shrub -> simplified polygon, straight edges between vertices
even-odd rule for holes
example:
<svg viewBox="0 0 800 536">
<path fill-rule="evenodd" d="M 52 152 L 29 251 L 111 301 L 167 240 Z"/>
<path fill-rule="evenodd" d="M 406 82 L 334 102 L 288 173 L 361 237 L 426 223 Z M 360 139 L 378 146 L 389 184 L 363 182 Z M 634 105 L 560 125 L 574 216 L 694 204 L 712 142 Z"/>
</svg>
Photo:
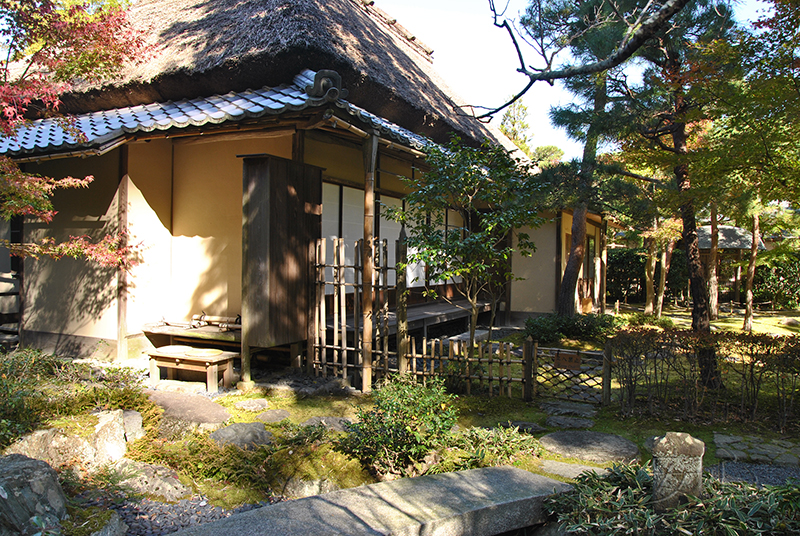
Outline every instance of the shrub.
<svg viewBox="0 0 800 536">
<path fill-rule="evenodd" d="M 790 308 L 797 308 L 800 304 L 800 286 L 796 284 L 800 276 L 800 254 L 789 255 L 779 261 L 775 261 L 772 266 L 757 266 L 754 282 L 754 302 L 773 302 L 776 307 L 782 306 Z"/>
<path fill-rule="evenodd" d="M 591 342 L 601 343 L 616 330 L 618 322 L 614 316 L 603 314 L 595 314 L 577 315 L 569 317 L 552 314 L 540 315 L 542 316 L 528 318 L 526 322 L 525 335 L 544 343 L 556 342 L 563 338 Z"/>
<path fill-rule="evenodd" d="M 622 317 L 621 321 L 627 323 L 628 326 L 649 326 L 658 327 L 662 329 L 675 329 L 675 322 L 669 317 L 663 317 L 659 318 L 651 314 L 645 314 L 641 312 L 637 312 Z"/>
<path fill-rule="evenodd" d="M 427 453 L 436 448 L 456 423 L 457 413 L 452 404 L 452 395 L 447 394 L 442 379 L 427 379 L 427 386 L 415 382 L 409 377 L 399 375 L 374 392 L 374 408 L 370 410 L 357 409 L 358 422 L 348 425 L 348 433 L 339 440 L 339 448 L 359 460 L 364 466 L 382 473 L 390 472 L 404 474 L 408 466 L 424 457 Z"/>
<path fill-rule="evenodd" d="M 688 497 L 686 504 L 673 510 L 657 514 L 650 506 L 653 484 L 652 476 L 648 468 L 633 465 L 612 467 L 607 474 L 601 475 L 589 471 L 577 477 L 572 491 L 545 499 L 545 507 L 570 534 L 589 534 L 595 536 L 626 534 L 652 535 L 699 534 L 719 535 L 796 534 L 800 532 L 800 490 L 796 483 L 773 487 L 769 486 L 760 487 L 744 483 L 723 483 L 705 475 L 703 498 Z"/>
</svg>

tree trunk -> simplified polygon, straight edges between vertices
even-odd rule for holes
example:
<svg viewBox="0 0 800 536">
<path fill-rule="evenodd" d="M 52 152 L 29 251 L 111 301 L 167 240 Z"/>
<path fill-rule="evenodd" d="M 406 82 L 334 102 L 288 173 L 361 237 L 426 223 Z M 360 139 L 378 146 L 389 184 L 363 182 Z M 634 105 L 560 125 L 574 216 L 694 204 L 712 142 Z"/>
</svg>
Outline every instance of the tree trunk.
<svg viewBox="0 0 800 536">
<path fill-rule="evenodd" d="M 709 314 L 710 320 L 717 320 L 719 316 L 719 307 L 718 260 L 718 246 L 719 236 L 718 227 L 717 208 L 716 203 L 711 203 L 711 247 L 707 266 L 708 276 L 709 306 Z"/>
<path fill-rule="evenodd" d="M 688 165 L 683 160 L 674 169 L 676 184 L 682 196 L 680 210 L 683 226 L 682 237 L 686 253 L 691 295 L 693 303 L 692 312 L 692 330 L 699 335 L 710 334 L 710 326 L 709 309 L 704 270 L 701 262 L 696 224 L 694 201 L 692 195 Z M 703 385 L 710 388 L 718 388 L 722 386 L 716 358 L 715 348 L 711 345 L 700 344 L 697 349 L 697 356 Z M 682 156 L 688 152 L 686 141 L 686 123 L 676 123 L 672 135 L 675 150 Z M 681 106 L 680 95 L 677 95 L 679 110 Z"/>
<path fill-rule="evenodd" d="M 656 297 L 655 294 L 655 272 L 657 260 L 656 257 L 656 239 L 651 237 L 647 241 L 647 257 L 645 265 L 645 275 L 646 297 L 644 312 L 645 316 L 654 314 Z"/>
<path fill-rule="evenodd" d="M 753 216 L 752 241 L 746 279 L 746 309 L 743 326 L 743 330 L 750 332 L 752 331 L 753 317 L 753 283 L 755 272 L 758 247 L 760 241 L 759 216 L 756 212 Z"/>
<path fill-rule="evenodd" d="M 559 316 L 575 316 L 575 295 L 578 278 L 583 261 L 586 241 L 586 215 L 588 211 L 588 201 L 592 194 L 592 187 L 600 130 L 597 118 L 589 125 L 586 141 L 584 145 L 580 173 L 580 191 L 578 195 L 579 200 L 573 211 L 572 238 L 569 255 L 559 291 L 556 310 Z M 600 73 L 595 78 L 594 112 L 596 116 L 604 111 L 607 103 L 607 73 Z"/>
<path fill-rule="evenodd" d="M 675 244 L 675 239 L 670 239 L 662 251 L 661 256 L 661 264 L 660 277 L 657 295 L 657 301 L 655 313 L 655 316 L 660 319 L 663 311 L 663 306 L 666 282 L 669 271 L 672 256 Z"/>
<path fill-rule="evenodd" d="M 575 207 L 573 214 L 573 220 L 571 230 L 571 243 L 569 256 L 562 279 L 557 306 L 557 314 L 561 316 L 575 316 L 575 292 L 584 256 L 586 239 L 586 215 L 588 211 L 588 205 L 584 202 Z"/>
</svg>

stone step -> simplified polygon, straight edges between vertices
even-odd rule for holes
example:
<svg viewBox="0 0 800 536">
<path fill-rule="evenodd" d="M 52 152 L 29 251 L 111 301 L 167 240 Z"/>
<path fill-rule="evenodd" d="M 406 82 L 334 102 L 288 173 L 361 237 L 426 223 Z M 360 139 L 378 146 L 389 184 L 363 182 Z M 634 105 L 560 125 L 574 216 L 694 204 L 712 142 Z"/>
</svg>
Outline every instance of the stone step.
<svg viewBox="0 0 800 536">
<path fill-rule="evenodd" d="M 7 323 L 0 325 L 0 333 L 17 334 L 19 333 L 19 323 Z"/>
<path fill-rule="evenodd" d="M 233 533 L 239 536 L 310 536 L 335 535 L 346 536 L 367 535 L 402 536 L 409 535 L 444 536 L 468 534 L 472 536 L 490 536 L 543 523 L 542 501 L 545 497 L 568 490 L 569 485 L 510 466 L 502 466 L 395 480 L 270 505 L 222 520 L 176 532 L 173 536 L 214 536 Z"/>
<path fill-rule="evenodd" d="M 0 333 L 0 345 L 5 346 L 13 346 L 19 344 L 19 336 L 17 335 L 6 333 Z"/>
</svg>

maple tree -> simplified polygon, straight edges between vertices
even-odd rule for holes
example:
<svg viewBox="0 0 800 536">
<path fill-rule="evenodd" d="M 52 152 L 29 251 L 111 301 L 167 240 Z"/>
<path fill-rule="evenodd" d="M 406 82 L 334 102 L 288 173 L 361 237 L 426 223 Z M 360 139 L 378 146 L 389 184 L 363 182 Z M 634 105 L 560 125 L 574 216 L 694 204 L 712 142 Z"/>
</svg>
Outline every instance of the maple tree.
<svg viewBox="0 0 800 536">
<path fill-rule="evenodd" d="M 0 0 L 0 41 L 3 53 L 0 69 L 0 133 L 11 138 L 31 119 L 58 116 L 61 95 L 71 90 L 75 81 L 98 82 L 118 72 L 125 62 L 140 59 L 146 50 L 143 38 L 133 29 L 127 18 L 126 3 L 118 0 Z M 0 156 L 0 216 L 7 220 L 17 216 L 31 217 L 47 223 L 56 215 L 50 198 L 56 189 L 88 187 L 94 177 L 55 179 L 23 171 L 12 159 Z M 84 235 L 59 244 L 49 238 L 33 244 L 2 243 L 15 255 L 87 258 L 106 266 L 123 266 L 131 252 L 123 231 L 93 243 Z M 80 139 L 81 135 L 71 124 L 68 117 L 58 117 L 67 132 Z"/>
</svg>

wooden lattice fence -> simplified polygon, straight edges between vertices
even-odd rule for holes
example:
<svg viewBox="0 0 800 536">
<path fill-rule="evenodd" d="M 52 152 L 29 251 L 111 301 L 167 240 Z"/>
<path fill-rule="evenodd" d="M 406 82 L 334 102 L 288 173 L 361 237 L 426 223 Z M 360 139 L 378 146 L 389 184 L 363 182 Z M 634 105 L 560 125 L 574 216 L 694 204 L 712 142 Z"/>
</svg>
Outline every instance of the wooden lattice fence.
<svg viewBox="0 0 800 536">
<path fill-rule="evenodd" d="M 542 395 L 594 402 L 609 403 L 611 366 L 602 352 L 580 352 L 541 347 L 530 339 L 520 348 L 509 343 L 497 344 L 480 343 L 470 352 L 465 342 L 442 339 L 410 339 L 402 345 L 403 332 L 397 333 L 398 320 L 395 311 L 389 308 L 389 294 L 401 295 L 405 289 L 389 286 L 390 273 L 396 269 L 388 263 L 388 240 L 376 240 L 371 257 L 374 262 L 373 298 L 372 302 L 373 332 L 370 356 L 365 360 L 362 342 L 361 310 L 363 286 L 361 264 L 363 241 L 358 241 L 354 246 L 353 262 L 347 263 L 344 240 L 332 239 L 332 261 L 327 263 L 327 240 L 319 240 L 316 247 L 316 275 L 313 335 L 309 337 L 308 371 L 321 376 L 342 378 L 355 387 L 368 391 L 372 386 L 361 385 L 365 364 L 370 367 L 372 383 L 400 371 L 414 375 L 424 382 L 433 376 L 443 376 L 449 388 L 467 394 L 519 397 L 529 400 Z M 398 244 L 397 259 L 403 256 Z M 398 348 L 408 348 L 403 352 L 398 352 Z"/>
</svg>

